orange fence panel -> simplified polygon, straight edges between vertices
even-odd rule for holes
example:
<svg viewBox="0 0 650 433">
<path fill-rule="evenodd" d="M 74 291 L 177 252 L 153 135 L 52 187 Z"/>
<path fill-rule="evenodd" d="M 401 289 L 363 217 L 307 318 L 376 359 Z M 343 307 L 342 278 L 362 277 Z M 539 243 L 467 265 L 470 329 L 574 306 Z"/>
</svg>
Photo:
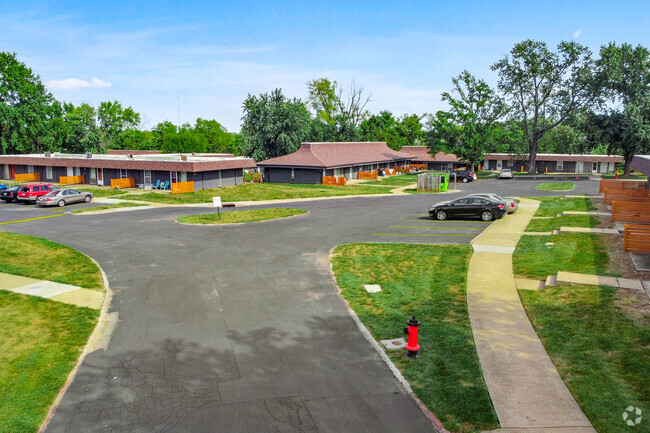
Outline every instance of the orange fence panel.
<svg viewBox="0 0 650 433">
<path fill-rule="evenodd" d="M 377 171 L 371 172 L 366 172 L 360 171 L 358 174 L 358 179 L 363 180 L 375 180 L 378 178 Z"/>
<path fill-rule="evenodd" d="M 26 173 L 24 174 L 15 174 L 15 181 L 19 182 L 30 181 L 39 181 L 41 180 L 40 175 L 40 173 Z"/>
<path fill-rule="evenodd" d="M 603 193 L 606 188 L 613 188 L 636 189 L 647 189 L 647 181 L 638 181 L 607 179 L 601 179 L 599 186 L 599 193 Z"/>
<path fill-rule="evenodd" d="M 646 253 L 650 252 L 650 226 L 646 225 L 636 225 L 626 224 L 624 231 L 624 245 L 623 247 L 624 251 Z"/>
<path fill-rule="evenodd" d="M 332 185 L 345 186 L 346 182 L 345 178 L 343 177 L 324 176 L 323 179 L 323 185 Z"/>
<path fill-rule="evenodd" d="M 171 186 L 171 193 L 174 194 L 189 192 L 193 192 L 194 190 L 194 182 L 192 181 L 188 181 L 186 182 L 180 182 L 172 183 Z"/>
<path fill-rule="evenodd" d="M 410 167 L 410 169 L 425 170 L 427 169 L 427 165 L 425 164 L 411 164 Z"/>
<path fill-rule="evenodd" d="M 650 223 L 650 203 L 641 203 L 618 201 L 613 201 L 612 204 L 611 221 L 645 223 Z"/>
<path fill-rule="evenodd" d="M 85 180 L 84 175 L 80 175 L 82 176 L 61 176 L 60 179 L 60 184 L 61 186 L 65 185 L 80 184 L 84 184 Z"/>
<path fill-rule="evenodd" d="M 410 168 L 408 167 L 401 167 L 398 166 L 394 167 L 395 172 L 408 173 L 410 173 Z"/>
<path fill-rule="evenodd" d="M 123 178 L 121 179 L 111 179 L 111 189 L 115 189 L 116 187 L 123 188 L 135 188 L 135 182 L 134 178 Z"/>
<path fill-rule="evenodd" d="M 639 203 L 650 202 L 650 190 L 642 189 L 637 189 L 617 188 L 619 187 L 612 188 L 606 187 L 604 190 L 604 201 L 606 204 L 610 204 L 614 201 L 636 202 Z"/>
</svg>

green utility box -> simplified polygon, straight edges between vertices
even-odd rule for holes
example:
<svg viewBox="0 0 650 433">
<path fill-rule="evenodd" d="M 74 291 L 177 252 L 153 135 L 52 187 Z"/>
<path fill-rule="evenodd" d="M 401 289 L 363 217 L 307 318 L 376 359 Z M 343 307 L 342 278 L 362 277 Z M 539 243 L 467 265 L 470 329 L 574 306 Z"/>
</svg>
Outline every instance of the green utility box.
<svg viewBox="0 0 650 433">
<path fill-rule="evenodd" d="M 449 182 L 449 174 L 442 174 L 440 175 L 439 175 L 441 179 L 440 180 L 440 191 L 443 192 L 448 190 Z"/>
</svg>

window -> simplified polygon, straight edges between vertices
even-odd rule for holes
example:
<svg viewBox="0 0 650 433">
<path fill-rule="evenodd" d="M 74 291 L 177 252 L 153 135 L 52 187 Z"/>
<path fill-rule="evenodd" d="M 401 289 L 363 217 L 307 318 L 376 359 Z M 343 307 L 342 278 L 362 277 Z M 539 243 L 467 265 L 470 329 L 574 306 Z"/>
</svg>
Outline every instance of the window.
<svg viewBox="0 0 650 433">
<path fill-rule="evenodd" d="M 39 192 L 41 191 L 41 187 L 39 186 L 34 186 L 32 192 Z"/>
<path fill-rule="evenodd" d="M 187 172 L 183 172 L 185 171 L 181 172 L 180 173 L 180 182 L 187 182 Z"/>
<path fill-rule="evenodd" d="M 79 190 L 71 189 L 67 192 L 71 195 L 78 194 L 80 194 Z"/>
<path fill-rule="evenodd" d="M 144 183 L 146 184 L 150 184 L 152 183 L 151 176 L 151 170 L 145 170 L 144 173 Z"/>
<path fill-rule="evenodd" d="M 563 169 L 563 161 L 557 161 L 556 164 L 556 170 L 558 171 L 562 171 Z"/>
<path fill-rule="evenodd" d="M 34 173 L 34 166 L 32 165 L 28 165 L 28 173 Z"/>
<path fill-rule="evenodd" d="M 497 170 L 501 170 L 502 169 L 502 165 L 503 161 L 501 160 L 497 160 Z"/>
<path fill-rule="evenodd" d="M 46 175 L 47 179 L 52 179 L 53 177 L 52 168 L 51 166 L 47 166 L 46 169 Z"/>
<path fill-rule="evenodd" d="M 170 174 L 171 183 L 176 183 L 177 181 L 177 172 L 175 171 L 171 171 Z"/>
<path fill-rule="evenodd" d="M 127 178 L 127 170 L 125 169 L 120 169 L 120 177 L 123 178 Z"/>
</svg>

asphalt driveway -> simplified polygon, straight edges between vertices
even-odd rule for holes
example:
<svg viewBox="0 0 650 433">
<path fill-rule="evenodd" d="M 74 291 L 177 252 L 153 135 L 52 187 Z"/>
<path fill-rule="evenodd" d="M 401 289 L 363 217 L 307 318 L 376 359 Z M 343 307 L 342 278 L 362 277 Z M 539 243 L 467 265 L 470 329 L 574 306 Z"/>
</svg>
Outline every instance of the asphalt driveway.
<svg viewBox="0 0 650 433">
<path fill-rule="evenodd" d="M 29 206 L 20 211 L 1 205 L 0 222 L 29 221 L 2 225 L 2 229 L 45 237 L 72 246 L 96 259 L 106 272 L 115 294 L 111 309 L 119 313 L 119 323 L 107 349 L 88 355 L 48 426 L 46 432 L 265 432 L 372 432 L 435 431 L 429 419 L 420 410 L 359 331 L 339 297 L 329 274 L 328 254 L 336 245 L 362 241 L 382 242 L 395 240 L 375 233 L 389 232 L 432 234 L 478 234 L 483 224 L 474 221 L 443 227 L 421 217 L 432 202 L 461 196 L 462 191 L 453 194 L 350 198 L 294 204 L 311 212 L 302 217 L 236 226 L 186 226 L 172 222 L 180 215 L 212 212 L 204 208 L 159 208 L 101 215 L 71 215 L 33 220 L 44 212 Z M 516 196 L 519 182 L 484 181 L 461 186 L 465 192 L 491 191 Z M 575 193 L 597 193 L 597 182 L 579 182 Z M 440 243 L 446 236 L 419 236 L 417 242 Z M 447 236 L 463 242 L 471 236 Z M 536 195 L 533 189 L 519 195 Z"/>
</svg>

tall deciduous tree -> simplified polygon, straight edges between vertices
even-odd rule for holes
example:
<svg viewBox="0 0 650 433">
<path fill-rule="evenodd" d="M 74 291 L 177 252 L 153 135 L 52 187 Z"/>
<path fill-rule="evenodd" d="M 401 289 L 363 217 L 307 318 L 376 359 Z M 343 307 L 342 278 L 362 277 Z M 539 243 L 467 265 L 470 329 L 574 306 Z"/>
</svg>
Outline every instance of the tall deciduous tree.
<svg viewBox="0 0 650 433">
<path fill-rule="evenodd" d="M 39 76 L 33 73 L 31 69 L 17 59 L 16 53 L 0 52 L 0 150 L 4 153 L 21 153 L 40 152 L 44 150 L 50 150 L 43 143 L 52 143 L 52 137 L 48 137 L 53 120 L 61 118 L 62 108 L 55 100 L 42 83 Z"/>
<path fill-rule="evenodd" d="M 590 50 L 574 42 L 560 42 L 556 52 L 549 51 L 545 42 L 526 40 L 515 45 L 508 56 L 490 67 L 499 74 L 498 88 L 506 95 L 512 118 L 521 123 L 528 147 L 530 172 L 534 174 L 536 157 L 540 140 L 546 133 L 564 122 L 577 112 L 590 105 L 594 99 L 593 78 L 593 63 Z"/>
<path fill-rule="evenodd" d="M 208 152 L 219 153 L 233 153 L 236 151 L 235 144 L 235 139 L 233 135 L 227 131 L 225 127 L 215 120 L 209 120 L 198 118 L 194 127 L 193 131 L 205 138 Z"/>
<path fill-rule="evenodd" d="M 641 45 L 634 47 L 629 44 L 618 46 L 613 42 L 601 48 L 598 64 L 598 78 L 597 83 L 607 90 L 610 101 L 610 105 L 606 107 L 602 116 L 595 115 L 590 118 L 590 131 L 593 135 L 595 129 L 601 128 L 599 135 L 601 141 L 608 140 L 609 152 L 622 154 L 625 161 L 624 173 L 628 176 L 630 169 L 630 164 L 635 154 L 648 152 L 650 148 L 650 52 Z"/>
<path fill-rule="evenodd" d="M 492 89 L 482 80 L 478 80 L 467 71 L 463 71 L 458 77 L 452 78 L 453 90 L 442 94 L 442 100 L 447 102 L 450 107 L 449 111 L 439 111 L 431 117 L 428 124 L 427 143 L 431 154 L 444 150 L 454 154 L 462 160 L 469 162 L 472 168 L 482 160 L 485 153 L 493 150 L 498 136 L 503 130 L 496 122 L 503 112 L 502 105 Z"/>
<path fill-rule="evenodd" d="M 101 134 L 101 144 L 107 148 L 119 148 L 120 141 L 119 137 L 127 128 L 136 129 L 140 123 L 140 115 L 130 107 L 123 108 L 121 103 L 117 101 L 112 102 L 108 101 L 101 102 L 97 110 L 97 117 Z"/>
<path fill-rule="evenodd" d="M 63 150 L 70 153 L 80 153 L 99 150 L 99 131 L 97 127 L 95 108 L 85 103 L 82 104 L 77 107 L 70 103 L 64 104 L 65 114 L 65 123 L 66 133 L 63 146 Z"/>
<path fill-rule="evenodd" d="M 369 117 L 369 112 L 365 109 L 371 99 L 371 95 L 365 92 L 365 88 L 358 86 L 353 80 L 350 86 L 349 92 L 346 92 L 340 84 L 336 81 L 331 81 L 326 78 L 318 78 L 307 83 L 309 93 L 308 97 L 309 105 L 312 109 L 316 117 L 321 119 L 328 123 L 337 125 L 341 134 L 350 134 L 344 131 L 350 127 L 357 128 L 363 120 Z"/>
<path fill-rule="evenodd" d="M 244 114 L 241 132 L 241 139 L 247 155 L 258 161 L 295 152 L 309 132 L 310 115 L 304 103 L 298 99 L 289 99 L 283 95 L 281 89 L 276 89 L 270 93 L 264 93 L 258 96 L 248 95 L 243 105 Z"/>
</svg>

